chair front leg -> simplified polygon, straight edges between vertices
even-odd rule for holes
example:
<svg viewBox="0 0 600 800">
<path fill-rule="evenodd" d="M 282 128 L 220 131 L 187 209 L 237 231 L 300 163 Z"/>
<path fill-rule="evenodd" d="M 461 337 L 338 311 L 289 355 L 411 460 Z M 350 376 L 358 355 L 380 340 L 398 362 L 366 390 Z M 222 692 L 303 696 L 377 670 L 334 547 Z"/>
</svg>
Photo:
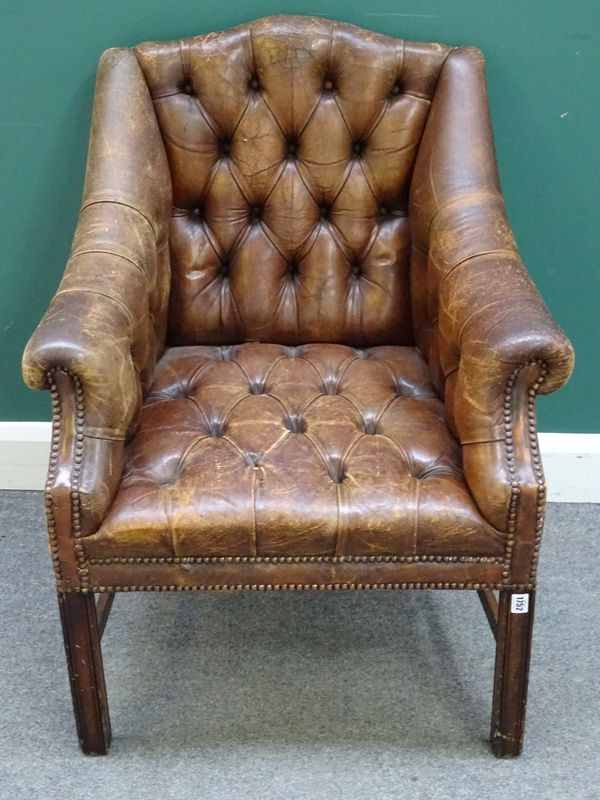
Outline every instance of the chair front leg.
<svg viewBox="0 0 600 800">
<path fill-rule="evenodd" d="M 110 747 L 111 734 L 100 643 L 100 635 L 94 593 L 72 592 L 59 593 L 58 597 L 69 676 L 79 743 L 83 752 L 88 755 L 105 755 Z"/>
<path fill-rule="evenodd" d="M 510 590 L 501 590 L 498 609 L 497 639 L 491 731 L 491 744 L 494 754 L 498 757 L 511 757 L 518 756 L 522 749 L 525 719 L 529 665 L 534 613 L 535 591 L 521 593 Z"/>
</svg>

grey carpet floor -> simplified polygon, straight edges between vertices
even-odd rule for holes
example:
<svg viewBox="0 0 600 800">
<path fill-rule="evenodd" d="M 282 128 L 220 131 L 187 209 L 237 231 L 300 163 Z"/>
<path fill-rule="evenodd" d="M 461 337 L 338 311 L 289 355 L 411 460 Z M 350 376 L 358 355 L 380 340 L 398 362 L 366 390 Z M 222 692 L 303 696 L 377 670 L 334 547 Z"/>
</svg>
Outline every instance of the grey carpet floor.
<svg viewBox="0 0 600 800">
<path fill-rule="evenodd" d="M 598 657 L 600 653 L 600 613 L 598 551 L 599 505 L 553 505 L 549 509 L 541 562 L 525 754 L 518 760 L 497 761 L 487 749 L 494 642 L 474 592 L 214 594 L 126 594 L 117 597 L 103 643 L 114 739 L 108 758 L 85 758 L 77 748 L 39 492 L 4 492 L 0 494 L 0 795 L 1 799 L 80 800 L 259 798 L 351 798 L 472 799 L 501 800 L 516 798 L 597 800 L 600 796 Z"/>
</svg>

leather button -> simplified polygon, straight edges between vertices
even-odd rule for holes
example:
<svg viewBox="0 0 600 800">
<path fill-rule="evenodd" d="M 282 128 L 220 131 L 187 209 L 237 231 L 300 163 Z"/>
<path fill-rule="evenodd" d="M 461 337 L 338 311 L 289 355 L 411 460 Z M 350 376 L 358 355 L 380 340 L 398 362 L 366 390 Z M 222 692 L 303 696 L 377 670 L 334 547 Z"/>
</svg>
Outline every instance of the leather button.
<svg viewBox="0 0 600 800">
<path fill-rule="evenodd" d="M 256 76 L 252 76 L 250 79 L 249 84 L 250 88 L 256 91 L 260 88 L 260 85 L 258 80 Z"/>
<path fill-rule="evenodd" d="M 323 85 L 324 89 L 329 92 L 333 90 L 334 86 L 333 82 L 332 81 L 328 79 L 327 81 L 326 79 Z"/>
<path fill-rule="evenodd" d="M 236 352 L 236 348 L 230 345 L 227 345 L 218 347 L 218 361 L 228 362 L 233 360 Z"/>
<path fill-rule="evenodd" d="M 365 143 L 363 142 L 357 141 L 353 143 L 352 147 L 352 151 L 354 156 L 360 156 L 364 153 L 365 147 Z"/>
<path fill-rule="evenodd" d="M 352 265 L 351 269 L 351 273 L 354 278 L 358 279 L 362 276 L 363 272 L 360 264 L 357 263 Z"/>
<path fill-rule="evenodd" d="M 390 94 L 392 96 L 397 96 L 402 92 L 400 84 L 397 81 L 392 87 Z"/>
<path fill-rule="evenodd" d="M 187 94 L 189 95 L 193 95 L 195 94 L 193 86 L 191 82 L 190 81 L 186 81 L 182 86 L 182 91 Z"/>
<path fill-rule="evenodd" d="M 343 470 L 343 465 L 341 459 L 338 457 L 331 457 L 326 460 L 326 466 L 333 483 L 340 484 L 345 480 L 346 476 Z"/>
<path fill-rule="evenodd" d="M 265 380 L 260 378 L 250 382 L 249 387 L 249 394 L 256 395 L 262 395 L 267 393 L 266 384 Z"/>
<path fill-rule="evenodd" d="M 339 380 L 338 376 L 334 375 L 327 375 L 323 380 L 323 394 L 328 395 L 334 396 L 339 394 Z"/>
<path fill-rule="evenodd" d="M 230 154 L 231 148 L 231 142 L 227 140 L 225 140 L 220 143 L 219 150 L 220 148 L 220 152 L 223 156 L 227 156 Z"/>
<path fill-rule="evenodd" d="M 200 219 L 202 216 L 202 210 L 201 206 L 197 205 L 191 209 L 190 214 L 194 219 Z"/>
<path fill-rule="evenodd" d="M 324 205 L 322 205 L 319 210 L 320 215 L 322 219 L 329 219 L 331 211 L 329 207 Z"/>
<path fill-rule="evenodd" d="M 306 421 L 298 414 L 293 414 L 283 421 L 284 427 L 291 432 L 298 434 L 305 433 L 307 429 Z"/>
<path fill-rule="evenodd" d="M 250 208 L 250 216 L 251 220 L 255 221 L 259 221 L 261 219 L 262 215 L 262 208 L 258 206 L 255 206 Z"/>
<path fill-rule="evenodd" d="M 248 466 L 254 468 L 258 468 L 261 455 L 260 453 L 250 452 L 246 452 L 244 455 L 244 460 Z"/>
<path fill-rule="evenodd" d="M 381 206 L 378 210 L 378 216 L 379 218 L 383 218 L 387 216 L 388 214 L 388 208 L 384 206 Z"/>
<path fill-rule="evenodd" d="M 363 419 L 362 428 L 362 432 L 368 435 L 374 435 L 378 433 L 378 427 L 376 419 L 373 418 Z"/>
<path fill-rule="evenodd" d="M 226 427 L 225 423 L 221 420 L 210 420 L 208 426 L 208 433 L 211 438 L 218 438 L 222 437 L 225 433 Z"/>
<path fill-rule="evenodd" d="M 287 155 L 289 156 L 293 156 L 297 153 L 298 147 L 298 143 L 296 139 L 291 139 L 287 141 L 286 147 Z"/>
</svg>

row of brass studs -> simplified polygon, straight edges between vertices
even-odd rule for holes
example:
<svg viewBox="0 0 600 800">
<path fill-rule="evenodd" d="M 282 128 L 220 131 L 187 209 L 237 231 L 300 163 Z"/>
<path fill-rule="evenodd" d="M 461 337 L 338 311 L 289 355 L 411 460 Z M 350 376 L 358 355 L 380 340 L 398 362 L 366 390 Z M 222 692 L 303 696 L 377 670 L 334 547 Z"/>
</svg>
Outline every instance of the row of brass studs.
<svg viewBox="0 0 600 800">
<path fill-rule="evenodd" d="M 547 367 L 543 361 L 537 359 L 519 366 L 512 371 L 505 388 L 503 411 L 507 465 L 511 489 L 508 518 L 507 535 L 503 572 L 503 576 L 506 580 L 510 576 L 515 537 L 517 512 L 520 490 L 517 478 L 512 413 L 512 396 L 519 373 L 527 367 L 536 364 L 541 367 L 541 376 L 528 392 L 528 420 L 530 447 L 533 440 L 537 441 L 535 429 L 535 398 L 541 384 L 545 378 Z M 536 522 L 536 532 L 539 524 L 540 536 L 543 523 L 543 510 L 541 517 L 541 523 Z M 539 454 L 536 446 L 535 453 L 540 469 Z M 538 490 L 538 521 L 540 515 L 539 510 L 540 502 Z M 533 414 L 533 428 L 530 426 Z M 532 460 L 535 455 L 532 448 Z"/>
<path fill-rule="evenodd" d="M 46 377 L 51 397 L 52 411 L 52 435 L 48 473 L 45 488 L 45 502 L 49 548 L 54 570 L 57 591 L 64 591 L 61 569 L 52 495 L 51 491 L 55 480 L 58 462 L 61 433 L 61 407 L 58 392 L 53 375 L 50 371 Z"/>
<path fill-rule="evenodd" d="M 84 438 L 84 422 L 85 410 L 83 386 L 78 376 L 68 369 L 57 368 L 47 372 L 46 379 L 51 392 L 53 417 L 53 428 L 50 465 L 46 487 L 46 502 L 50 548 L 54 564 L 57 582 L 62 588 L 62 580 L 58 556 L 58 547 L 52 501 L 51 490 L 55 475 L 61 436 L 61 421 L 62 413 L 58 391 L 54 377 L 54 372 L 60 372 L 69 376 L 74 383 L 76 409 L 75 418 L 75 451 L 70 486 L 72 534 L 75 538 L 74 549 L 77 560 L 81 589 L 85 591 L 89 584 L 89 573 L 82 544 L 79 540 L 81 536 L 81 514 L 79 488 L 79 482 L 83 460 Z"/>
<path fill-rule="evenodd" d="M 347 583 L 341 582 L 332 584 L 315 583 L 277 584 L 226 584 L 204 585 L 170 585 L 110 586 L 94 585 L 84 589 L 73 589 L 73 591 L 89 591 L 103 593 L 107 592 L 170 591 L 180 592 L 225 591 L 304 591 L 316 590 L 325 591 L 352 590 L 402 590 L 411 589 L 426 590 L 443 589 L 460 590 L 464 589 L 475 590 L 485 589 L 500 590 L 510 588 L 516 591 L 530 591 L 534 589 L 534 584 L 522 584 L 508 585 L 504 583 L 452 582 L 376 583 Z"/>
<path fill-rule="evenodd" d="M 372 561 L 416 563 L 420 561 L 504 563 L 503 578 L 509 578 L 514 543 L 518 498 L 521 491 L 517 481 L 512 426 L 512 395 L 519 372 L 532 363 L 542 366 L 541 376 L 528 392 L 528 422 L 531 453 L 538 484 L 535 549 L 532 570 L 533 576 L 537 562 L 544 517 L 545 489 L 535 425 L 535 397 L 546 375 L 546 365 L 539 359 L 514 369 L 506 383 L 504 405 L 505 440 L 508 470 L 511 484 L 511 497 L 509 507 L 508 532 L 504 559 L 468 557 L 417 556 L 411 557 L 386 556 L 330 557 L 315 556 L 299 557 L 215 557 L 197 559 L 181 558 L 92 559 L 87 563 L 81 542 L 76 542 L 74 546 L 78 563 L 82 592 L 89 589 L 89 572 L 86 564 L 135 563 L 278 563 L 309 563 L 355 561 L 363 563 Z M 500 588 L 506 584 L 434 583 L 395 583 L 391 584 L 279 584 L 191 587 L 107 587 L 93 589 L 97 591 L 163 590 L 246 589 L 258 588 L 273 589 L 388 588 L 393 589 L 412 588 Z M 46 374 L 52 398 L 53 428 L 50 463 L 46 488 L 46 503 L 50 549 L 58 587 L 62 587 L 55 523 L 50 490 L 55 476 L 61 431 L 61 411 L 57 388 L 51 371 Z M 84 426 L 85 409 L 83 388 L 80 380 L 71 370 L 61 370 L 73 378 L 76 397 L 76 441 L 71 496 L 73 534 L 77 538 L 81 536 L 80 515 L 79 479 L 83 460 Z M 533 588 L 531 583 L 524 588 Z"/>
<path fill-rule="evenodd" d="M 516 475 L 516 465 L 514 449 L 512 410 L 512 397 L 514 388 L 519 372 L 527 366 L 527 363 L 513 370 L 506 384 L 503 411 L 505 434 L 505 441 L 507 468 L 510 484 L 510 496 L 506 543 L 505 550 L 505 565 L 503 569 L 503 578 L 508 579 L 510 573 L 516 523 L 517 507 L 520 490 Z"/>
<path fill-rule="evenodd" d="M 536 513 L 535 536 L 530 576 L 530 581 L 534 583 L 535 579 L 545 515 L 546 491 L 546 486 L 539 448 L 536 425 L 535 397 L 546 377 L 547 371 L 546 365 L 542 363 L 542 369 L 538 380 L 528 392 L 528 424 L 529 442 L 531 457 L 538 487 Z"/>
<path fill-rule="evenodd" d="M 86 562 L 91 565 L 128 564 L 221 564 L 240 563 L 244 564 L 315 563 L 417 563 L 421 562 L 454 563 L 503 563 L 504 559 L 500 557 L 446 556 L 423 555 L 419 556 L 396 556 L 390 555 L 368 556 L 345 556 L 224 556 L 202 557 L 120 557 L 100 558 L 92 557 Z"/>
<path fill-rule="evenodd" d="M 79 377 L 73 374 L 76 405 L 76 418 L 75 433 L 76 437 L 74 463 L 71 486 L 72 531 L 75 538 L 74 548 L 78 563 L 80 581 L 82 590 L 89 586 L 89 573 L 86 562 L 83 547 L 80 540 L 81 534 L 81 508 L 79 488 L 79 482 L 82 468 L 84 444 L 84 427 L 85 407 L 83 387 Z"/>
</svg>

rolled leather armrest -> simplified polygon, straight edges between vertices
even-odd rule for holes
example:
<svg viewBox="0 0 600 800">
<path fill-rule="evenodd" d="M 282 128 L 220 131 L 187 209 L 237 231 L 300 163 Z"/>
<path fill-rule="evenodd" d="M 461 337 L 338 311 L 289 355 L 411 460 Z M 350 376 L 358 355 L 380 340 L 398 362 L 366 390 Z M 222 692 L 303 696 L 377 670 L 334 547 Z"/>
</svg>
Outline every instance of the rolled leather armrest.
<svg viewBox="0 0 600 800">
<path fill-rule="evenodd" d="M 83 534 L 95 531 L 110 504 L 120 477 L 124 439 L 136 425 L 143 388 L 164 345 L 170 276 L 167 235 L 171 201 L 169 171 L 149 92 L 133 51 L 115 48 L 104 53 L 99 65 L 82 208 L 66 270 L 49 308 L 26 347 L 23 358 L 23 378 L 30 388 L 41 389 L 58 385 L 56 403 L 65 407 L 64 392 L 77 392 L 77 403 L 67 406 L 80 409 L 77 419 L 65 420 L 62 414 L 60 435 L 73 426 L 83 438 L 83 453 L 77 479 L 80 497 L 80 521 L 77 532 Z M 55 372 L 66 373 L 71 380 L 54 381 Z"/>
<path fill-rule="evenodd" d="M 538 456 L 533 401 L 537 393 L 552 392 L 567 382 L 573 367 L 573 348 L 551 316 L 522 263 L 506 216 L 498 178 L 487 98 L 483 57 L 475 48 L 457 48 L 450 52 L 441 73 L 412 178 L 410 211 L 413 241 L 411 276 L 415 338 L 428 361 L 434 383 L 445 400 L 450 424 L 462 444 L 465 478 L 484 517 L 500 531 L 510 529 L 515 495 L 523 484 L 532 483 L 543 492 L 543 476 Z"/>
</svg>

